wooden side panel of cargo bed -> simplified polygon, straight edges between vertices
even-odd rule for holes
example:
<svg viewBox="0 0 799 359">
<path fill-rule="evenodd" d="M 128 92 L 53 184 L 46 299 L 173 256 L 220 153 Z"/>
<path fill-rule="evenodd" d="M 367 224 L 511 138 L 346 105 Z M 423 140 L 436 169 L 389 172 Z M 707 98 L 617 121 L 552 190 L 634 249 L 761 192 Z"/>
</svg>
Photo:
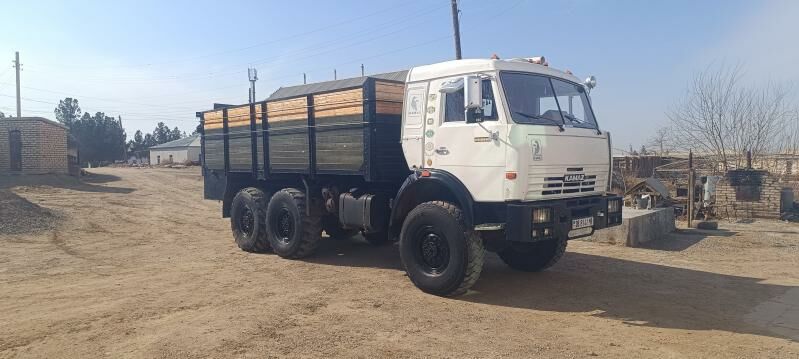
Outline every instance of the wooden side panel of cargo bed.
<svg viewBox="0 0 799 359">
<path fill-rule="evenodd" d="M 224 170 L 224 147 L 223 124 L 223 114 L 221 109 L 217 111 L 207 112 L 203 115 L 204 123 L 204 140 L 205 146 L 204 151 L 204 160 L 207 168 L 217 170 Z"/>
<path fill-rule="evenodd" d="M 372 166 L 373 175 L 380 180 L 395 181 L 403 180 L 409 173 L 400 142 L 401 134 L 401 115 L 405 88 L 404 84 L 377 80 L 375 84 L 376 100 L 376 116 L 372 125 L 374 146 L 372 150 L 374 162 Z"/>
<path fill-rule="evenodd" d="M 264 171 L 264 160 L 263 137 L 265 133 L 262 123 L 264 105 L 260 103 L 255 105 L 256 121 L 255 127 L 257 144 L 256 142 L 257 160 L 259 171 Z"/>
<path fill-rule="evenodd" d="M 227 108 L 228 132 L 229 167 L 230 171 L 243 172 L 248 172 L 252 170 L 252 156 L 250 118 L 250 108 L 248 104 L 243 106 Z"/>
<path fill-rule="evenodd" d="M 376 81 L 375 85 L 376 99 L 376 109 L 378 114 L 393 114 L 400 115 L 402 112 L 402 103 L 404 95 L 404 84 L 382 81 Z"/>
<path fill-rule="evenodd" d="M 276 101 L 267 103 L 267 115 L 269 127 L 269 159 L 271 171 L 286 173 L 308 173 L 310 164 L 308 134 L 308 116 L 307 97 Z"/>
<path fill-rule="evenodd" d="M 364 107 L 363 98 L 363 88 L 352 89 L 314 95 L 314 108 L 316 136 L 316 167 L 318 173 L 349 173 L 358 174 L 362 170 L 364 161 L 364 139 L 363 135 L 364 121 L 363 111 Z"/>
</svg>

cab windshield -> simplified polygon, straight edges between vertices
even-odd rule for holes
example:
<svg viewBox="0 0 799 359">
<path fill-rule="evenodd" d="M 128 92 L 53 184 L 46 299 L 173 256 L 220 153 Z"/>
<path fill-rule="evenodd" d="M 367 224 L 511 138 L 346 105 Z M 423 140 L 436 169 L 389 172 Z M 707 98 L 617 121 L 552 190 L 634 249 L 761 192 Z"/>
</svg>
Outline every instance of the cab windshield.
<svg viewBox="0 0 799 359">
<path fill-rule="evenodd" d="M 513 122 L 527 124 L 564 126 L 596 129 L 597 125 L 584 87 L 578 84 L 544 76 L 526 73 L 502 72 L 500 77 Z"/>
</svg>

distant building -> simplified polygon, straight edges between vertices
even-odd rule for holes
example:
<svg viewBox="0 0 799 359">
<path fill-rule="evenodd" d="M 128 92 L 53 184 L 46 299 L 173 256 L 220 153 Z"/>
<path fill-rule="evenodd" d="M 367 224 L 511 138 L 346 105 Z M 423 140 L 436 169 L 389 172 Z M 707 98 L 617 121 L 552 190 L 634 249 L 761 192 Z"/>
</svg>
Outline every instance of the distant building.
<svg viewBox="0 0 799 359">
<path fill-rule="evenodd" d="M 150 147 L 150 152 L 149 161 L 151 165 L 161 165 L 174 163 L 177 164 L 183 164 L 189 162 L 197 164 L 200 162 L 200 135 L 193 135 L 185 138 Z"/>
<path fill-rule="evenodd" d="M 0 174 L 11 174 L 16 173 L 21 174 L 68 173 L 69 169 L 68 152 L 68 128 L 60 124 L 41 117 L 0 118 Z"/>
</svg>

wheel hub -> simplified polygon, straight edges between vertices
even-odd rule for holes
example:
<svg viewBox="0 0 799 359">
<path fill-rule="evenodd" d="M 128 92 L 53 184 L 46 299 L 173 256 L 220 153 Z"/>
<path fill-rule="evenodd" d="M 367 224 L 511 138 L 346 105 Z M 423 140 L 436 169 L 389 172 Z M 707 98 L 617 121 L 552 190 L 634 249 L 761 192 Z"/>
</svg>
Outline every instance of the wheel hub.
<svg viewBox="0 0 799 359">
<path fill-rule="evenodd" d="M 449 248 L 445 239 L 435 233 L 427 233 L 422 236 L 420 246 L 421 254 L 421 258 L 428 272 L 435 273 L 441 272 L 447 266 L 449 259 Z"/>
<path fill-rule="evenodd" d="M 254 230 L 255 224 L 255 220 L 253 212 L 247 207 L 245 207 L 241 216 L 239 220 L 239 228 L 244 234 L 248 236 L 252 235 Z"/>
<path fill-rule="evenodd" d="M 278 214 L 275 219 L 276 219 L 273 227 L 277 238 L 282 242 L 286 243 L 290 241 L 294 231 L 294 223 L 290 212 L 286 209 L 282 209 Z"/>
</svg>

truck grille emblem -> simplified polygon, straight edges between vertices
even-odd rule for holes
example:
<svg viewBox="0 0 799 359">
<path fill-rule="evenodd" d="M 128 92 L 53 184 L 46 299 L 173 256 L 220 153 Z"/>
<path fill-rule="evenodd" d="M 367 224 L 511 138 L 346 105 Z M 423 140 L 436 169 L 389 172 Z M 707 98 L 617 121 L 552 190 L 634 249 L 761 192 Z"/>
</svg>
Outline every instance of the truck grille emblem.
<svg viewBox="0 0 799 359">
<path fill-rule="evenodd" d="M 585 179 L 585 175 L 583 174 L 566 174 L 568 175 L 564 175 L 564 182 L 581 182 Z"/>
</svg>

